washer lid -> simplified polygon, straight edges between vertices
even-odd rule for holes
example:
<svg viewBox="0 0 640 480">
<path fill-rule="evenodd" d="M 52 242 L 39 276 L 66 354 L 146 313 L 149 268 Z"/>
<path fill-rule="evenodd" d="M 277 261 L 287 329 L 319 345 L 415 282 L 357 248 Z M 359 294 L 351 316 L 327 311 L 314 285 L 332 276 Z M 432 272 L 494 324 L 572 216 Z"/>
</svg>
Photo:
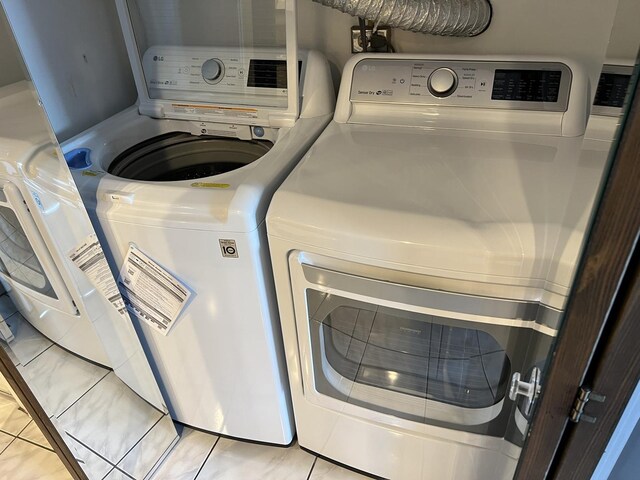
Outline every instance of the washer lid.
<svg viewBox="0 0 640 480">
<path fill-rule="evenodd" d="M 274 2 L 259 0 L 221 0 L 214 2 L 207 0 L 117 0 L 118 11 L 139 96 L 140 113 L 154 117 L 273 126 L 291 126 L 298 115 L 298 70 L 295 24 L 295 0 L 281 0 Z"/>
</svg>

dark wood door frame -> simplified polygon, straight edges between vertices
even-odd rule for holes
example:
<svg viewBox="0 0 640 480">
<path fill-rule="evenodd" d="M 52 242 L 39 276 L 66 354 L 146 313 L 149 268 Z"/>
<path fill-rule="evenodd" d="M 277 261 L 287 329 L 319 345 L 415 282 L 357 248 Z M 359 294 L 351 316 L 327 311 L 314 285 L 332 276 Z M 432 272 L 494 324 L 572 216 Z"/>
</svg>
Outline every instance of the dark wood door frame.
<svg viewBox="0 0 640 480">
<path fill-rule="evenodd" d="M 13 362 L 3 347 L 0 346 L 0 371 L 23 404 L 32 418 L 54 450 L 74 480 L 89 480 L 60 434 L 53 424 Z"/>
<path fill-rule="evenodd" d="M 559 479 L 585 479 L 591 477 L 617 425 L 618 421 L 636 386 L 640 377 L 640 349 L 637 344 L 640 337 L 640 271 L 638 265 L 638 251 L 633 260 L 633 271 L 631 283 L 619 305 L 615 307 L 615 321 L 607 326 L 593 364 L 589 369 L 586 381 L 593 391 L 606 396 L 605 403 L 589 402 L 585 410 L 589 415 L 597 418 L 596 423 L 580 422 L 576 424 L 570 424 L 551 470 L 552 477 Z"/>
<path fill-rule="evenodd" d="M 610 349 L 626 346 L 619 334 L 637 334 L 624 322 L 629 320 L 623 315 L 634 305 L 625 303 L 627 309 L 617 313 L 613 307 L 623 299 L 630 279 L 625 277 L 636 246 L 640 227 L 640 83 L 633 88 L 633 98 L 620 139 L 585 248 L 584 253 L 569 299 L 562 329 L 542 389 L 542 393 L 516 475 L 517 480 L 530 480 L 543 479 L 558 474 L 557 478 L 589 478 L 595 467 L 594 462 L 579 461 L 570 451 L 571 442 L 562 445 L 564 435 L 589 429 L 578 423 L 579 428 L 567 429 L 571 409 L 578 389 L 584 382 L 591 362 L 604 360 Z M 594 436 L 591 441 L 580 443 L 583 449 L 578 455 L 594 458 L 596 463 L 607 443 L 611 432 L 610 423 L 615 422 L 622 412 L 621 403 L 630 396 L 636 385 L 631 378 L 626 378 L 614 395 L 604 383 L 595 387 L 611 397 L 601 408 L 605 411 L 596 427 L 589 430 Z M 614 336 L 607 339 L 610 348 L 597 350 L 605 326 Z M 573 477 L 568 473 L 579 467 L 580 475 Z M 611 367 L 606 361 L 602 371 L 610 371 Z"/>
</svg>

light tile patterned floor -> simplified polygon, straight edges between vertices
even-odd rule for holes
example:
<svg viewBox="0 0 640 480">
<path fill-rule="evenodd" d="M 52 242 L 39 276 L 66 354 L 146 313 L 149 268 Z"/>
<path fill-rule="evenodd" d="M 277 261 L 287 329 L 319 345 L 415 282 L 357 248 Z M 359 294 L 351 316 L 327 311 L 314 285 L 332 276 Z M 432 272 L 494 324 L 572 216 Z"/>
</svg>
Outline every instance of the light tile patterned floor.
<svg viewBox="0 0 640 480">
<path fill-rule="evenodd" d="M 232 440 L 177 425 L 179 438 L 175 438 L 171 420 L 147 404 L 125 386 L 112 372 L 84 361 L 53 344 L 43 337 L 21 317 L 18 312 L 6 320 L 17 335 L 11 346 L 12 353 L 33 386 L 34 392 L 59 429 L 69 432 L 63 436 L 90 480 L 366 480 L 363 476 L 318 458 L 304 451 L 296 443 L 288 449 Z M 45 479 L 54 480 L 71 478 L 35 424 L 16 404 L 0 396 L 0 479 L 25 480 Z"/>
<path fill-rule="evenodd" d="M 90 480 L 214 480 L 367 480 L 363 476 L 318 458 L 302 450 L 295 444 L 287 449 L 231 440 L 178 425 L 180 440 L 151 476 L 145 476 L 146 466 L 137 472 L 135 460 L 132 464 L 127 464 L 127 456 L 116 466 L 75 439 L 67 437 L 67 442 L 77 455 L 80 464 Z M 0 425 L 9 427 L 11 433 L 0 427 L 0 478 L 16 480 L 66 480 L 71 478 L 35 423 L 23 412 L 19 410 L 16 403 L 0 396 Z M 131 458 L 138 458 L 131 452 Z"/>
<path fill-rule="evenodd" d="M 0 399 L 0 478 L 15 480 L 34 480 L 39 479 L 64 480 L 71 479 L 71 477 L 36 425 L 26 413 L 20 410 L 17 403 L 2 395 Z"/>
<path fill-rule="evenodd" d="M 213 441 L 216 436 L 185 428 L 177 445 L 150 480 L 290 480 L 365 480 L 369 478 L 319 458 L 302 450 L 296 443 L 288 448 L 273 447 L 223 438 Z"/>
</svg>

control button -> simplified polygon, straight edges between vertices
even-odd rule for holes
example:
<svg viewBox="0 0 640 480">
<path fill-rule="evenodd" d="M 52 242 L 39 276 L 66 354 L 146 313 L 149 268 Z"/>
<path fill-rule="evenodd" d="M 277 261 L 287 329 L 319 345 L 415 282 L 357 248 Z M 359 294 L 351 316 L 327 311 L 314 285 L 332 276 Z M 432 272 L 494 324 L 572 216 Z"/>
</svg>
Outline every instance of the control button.
<svg viewBox="0 0 640 480">
<path fill-rule="evenodd" d="M 257 126 L 253 128 L 253 132 L 256 137 L 260 138 L 264 136 L 265 132 L 264 128 L 259 126 Z"/>
<path fill-rule="evenodd" d="M 224 75 L 224 64 L 218 59 L 213 58 L 205 61 L 202 65 L 201 70 L 203 79 L 208 83 L 213 84 L 220 82 Z"/>
<path fill-rule="evenodd" d="M 438 68 L 432 72 L 428 79 L 428 88 L 431 93 L 432 94 L 437 97 L 447 97 L 456 90 L 458 79 L 456 73 L 452 70 L 448 68 Z"/>
</svg>

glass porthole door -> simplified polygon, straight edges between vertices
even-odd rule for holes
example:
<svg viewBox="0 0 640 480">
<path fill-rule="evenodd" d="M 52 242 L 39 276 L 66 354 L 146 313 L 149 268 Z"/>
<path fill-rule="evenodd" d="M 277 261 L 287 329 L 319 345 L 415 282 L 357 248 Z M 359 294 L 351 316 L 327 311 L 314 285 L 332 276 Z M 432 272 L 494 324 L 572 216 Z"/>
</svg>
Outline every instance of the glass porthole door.
<svg viewBox="0 0 640 480">
<path fill-rule="evenodd" d="M 296 309 L 299 313 L 297 325 L 306 398 L 312 403 L 366 419 L 403 427 L 418 432 L 436 426 L 453 431 L 475 433 L 506 440 L 516 448 L 523 445 L 533 403 L 541 388 L 535 382 L 551 348 L 557 331 L 547 323 L 554 323 L 553 312 L 544 312 L 532 302 L 460 294 L 363 277 L 320 267 L 321 257 L 311 259 L 309 264 L 297 262 L 293 254 L 290 261 Z"/>
<path fill-rule="evenodd" d="M 18 188 L 12 182 L 5 182 L 0 185 L 0 277 L 7 286 L 35 299 L 39 302 L 66 313 L 76 314 L 77 310 L 51 257 L 32 215 L 25 202 Z"/>
</svg>

